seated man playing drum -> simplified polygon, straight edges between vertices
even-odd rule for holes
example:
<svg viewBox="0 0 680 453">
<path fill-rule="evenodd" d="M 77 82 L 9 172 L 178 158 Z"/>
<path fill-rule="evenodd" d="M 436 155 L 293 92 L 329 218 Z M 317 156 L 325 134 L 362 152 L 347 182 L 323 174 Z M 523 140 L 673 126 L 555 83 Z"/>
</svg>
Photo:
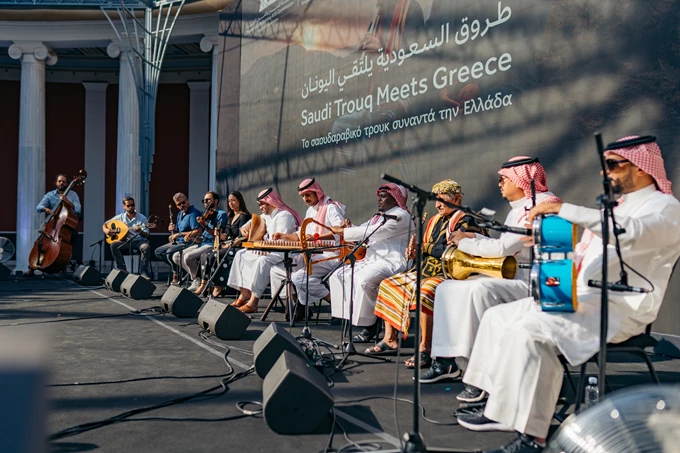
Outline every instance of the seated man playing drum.
<svg viewBox="0 0 680 453">
<path fill-rule="evenodd" d="M 421 382 L 430 383 L 459 377 L 461 373 L 456 364 L 454 357 L 469 357 L 481 318 L 485 310 L 495 305 L 515 300 L 528 294 L 528 270 L 516 274 L 513 280 L 477 275 L 464 280 L 448 280 L 439 285 L 435 294 L 432 354 L 434 359 L 430 368 L 421 378 Z M 499 171 L 499 188 L 502 196 L 510 203 L 511 209 L 504 224 L 513 227 L 523 227 L 529 209 L 533 206 L 531 183 L 533 179 L 537 204 L 562 201 L 548 190 L 545 170 L 537 158 L 518 156 L 504 163 Z M 530 252 L 517 234 L 505 233 L 496 239 L 456 231 L 451 238 L 461 251 L 471 255 L 489 258 L 507 256 L 516 256 L 518 260 L 528 262 Z M 482 396 L 475 394 L 470 396 L 460 395 L 460 400 L 470 402 Z"/>
<path fill-rule="evenodd" d="M 447 246 L 447 241 L 455 231 L 486 234 L 476 223 L 474 218 L 437 200 L 435 205 L 438 213 L 429 220 L 424 232 L 422 253 L 423 259 L 421 274 L 421 331 L 420 350 L 423 362 L 429 367 L 431 363 L 430 355 L 432 334 L 432 318 L 435 290 L 444 279 L 441 258 Z M 380 284 L 375 312 L 377 316 L 385 321 L 385 334 L 383 340 L 366 350 L 366 354 L 380 354 L 384 355 L 396 353 L 397 345 L 397 333 L 400 331 L 407 335 L 410 321 L 409 309 L 415 309 L 414 289 L 415 290 L 416 275 L 415 267 L 406 272 L 398 274 L 384 280 Z M 462 200 L 461 186 L 455 181 L 448 179 L 434 185 L 431 190 L 442 199 L 456 205 L 460 205 Z M 406 254 L 408 259 L 414 259 L 416 255 L 415 244 L 415 235 L 412 235 Z M 406 367 L 413 367 L 414 357 L 406 361 Z"/>
<path fill-rule="evenodd" d="M 485 407 L 479 411 L 457 416 L 461 425 L 474 431 L 515 430 L 521 434 L 510 444 L 493 452 L 537 453 L 543 450 L 562 384 L 564 372 L 558 356 L 562 355 L 573 367 L 582 364 L 599 351 L 601 291 L 588 285 L 589 279 L 601 279 L 603 248 L 600 210 L 559 203 L 543 203 L 532 209 L 528 216 L 529 222 L 545 214 L 555 214 L 586 229 L 575 257 L 578 273 L 576 280 L 578 307 L 574 313 L 547 312 L 530 297 L 491 308 L 484 314 L 464 378 L 465 383 L 482 389 L 489 394 Z M 618 237 L 622 260 L 636 272 L 629 272 L 627 284 L 650 291 L 646 293 L 609 291 L 607 342 L 619 343 L 644 332 L 647 325 L 656 319 L 675 263 L 680 255 L 680 204 L 671 191 L 671 182 L 667 179 L 661 152 L 653 136 L 641 137 L 626 137 L 607 146 L 605 154 L 607 172 L 614 192 L 623 195 L 614 211 L 616 225 L 622 230 Z M 621 264 L 614 250 L 615 238 L 610 224 L 610 240 L 607 246 L 609 284 L 618 280 Z"/>
</svg>

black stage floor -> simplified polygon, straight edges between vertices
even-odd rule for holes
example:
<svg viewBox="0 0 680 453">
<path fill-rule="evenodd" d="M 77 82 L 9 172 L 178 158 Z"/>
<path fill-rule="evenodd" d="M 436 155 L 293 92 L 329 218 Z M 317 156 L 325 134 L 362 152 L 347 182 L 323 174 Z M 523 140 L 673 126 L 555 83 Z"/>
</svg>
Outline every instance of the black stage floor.
<svg viewBox="0 0 680 453">
<path fill-rule="evenodd" d="M 267 322 L 259 322 L 259 313 L 243 337 L 236 341 L 204 340 L 199 337 L 200 328 L 196 323 L 166 315 L 124 315 L 130 311 L 158 306 L 166 285 L 160 284 L 151 300 L 131 300 L 103 288 L 86 288 L 75 285 L 66 276 L 0 281 L 0 328 L 3 334 L 43 323 L 51 338 L 51 381 L 47 432 L 51 434 L 76 425 L 103 420 L 134 409 L 193 394 L 218 385 L 228 369 L 223 358 L 226 346 L 232 349 L 228 359 L 238 373 L 252 366 L 252 344 L 270 321 L 283 323 L 283 313 L 273 312 Z M 224 421 L 195 420 L 238 416 L 237 403 L 241 401 L 262 401 L 262 380 L 254 374 L 230 384 L 228 393 L 212 399 L 201 398 L 141 414 L 134 418 L 152 418 L 109 425 L 50 443 L 50 452 L 100 451 L 113 452 L 203 452 L 211 451 L 288 452 L 322 452 L 327 446 L 331 424 L 329 416 L 313 434 L 292 436 L 274 434 L 260 416 Z M 399 427 L 395 426 L 393 393 L 396 372 L 398 368 L 398 397 L 412 399 L 412 372 L 403 366 L 355 357 L 352 365 L 332 375 L 337 421 L 353 442 L 374 441 L 385 451 L 399 448 L 400 433 L 411 431 L 413 408 L 408 402 L 396 402 Z M 496 447 L 510 441 L 515 435 L 507 433 L 474 433 L 454 424 L 452 413 L 458 406 L 455 396 L 464 387 L 460 381 L 421 386 L 421 401 L 428 418 L 448 424 L 442 427 L 421 419 L 420 428 L 427 447 L 444 447 L 468 451 Z M 612 362 L 609 367 L 610 381 L 615 386 L 649 383 L 644 365 L 626 362 Z M 662 382 L 680 382 L 680 359 L 653 356 Z M 332 343 L 339 343 L 341 328 L 322 324 L 312 326 L 313 335 Z M 337 426 L 332 446 L 337 449 L 349 443 Z M 406 343 L 401 361 L 413 353 L 411 337 Z M 328 319 L 328 305 L 323 306 L 322 319 Z M 140 378 L 148 379 L 119 383 L 106 382 Z M 296 326 L 291 332 L 298 336 L 302 329 Z M 267 301 L 261 301 L 261 311 Z"/>
</svg>

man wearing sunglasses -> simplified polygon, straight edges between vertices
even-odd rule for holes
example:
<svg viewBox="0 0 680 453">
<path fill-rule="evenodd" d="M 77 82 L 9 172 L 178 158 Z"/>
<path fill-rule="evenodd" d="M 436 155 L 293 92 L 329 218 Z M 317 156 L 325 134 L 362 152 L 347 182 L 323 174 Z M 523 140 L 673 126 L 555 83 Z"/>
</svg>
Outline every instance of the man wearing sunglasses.
<svg viewBox="0 0 680 453">
<path fill-rule="evenodd" d="M 102 227 L 104 234 L 108 236 L 113 232 L 113 224 L 117 223 L 121 223 L 128 227 L 128 232 L 126 236 L 110 244 L 110 249 L 116 263 L 116 267 L 124 272 L 128 272 L 123 256 L 123 252 L 127 251 L 131 256 L 134 251 L 139 251 L 141 261 L 140 272 L 140 276 L 148 280 L 152 280 L 149 274 L 149 238 L 148 220 L 146 216 L 140 213 L 136 212 L 135 201 L 132 197 L 127 196 L 123 199 L 123 203 L 124 212 L 117 215 L 105 223 Z"/>
<path fill-rule="evenodd" d="M 538 215 L 555 214 L 586 229 L 576 251 L 578 309 L 573 313 L 543 312 L 532 297 L 497 306 L 486 311 L 482 320 L 464 379 L 464 383 L 484 390 L 489 396 L 483 411 L 458 416 L 459 424 L 475 431 L 497 430 L 516 431 L 520 434 L 516 440 L 501 449 L 493 451 L 524 453 L 542 451 L 562 385 L 563 369 L 558 356 L 562 355 L 572 366 L 582 365 L 599 351 L 601 289 L 589 287 L 588 281 L 601 279 L 602 252 L 600 210 L 563 203 L 543 203 L 531 210 L 527 220 L 531 223 Z M 667 179 L 661 152 L 653 137 L 632 136 L 610 144 L 606 147 L 607 172 L 614 192 L 622 197 L 613 211 L 617 226 L 621 229 L 618 237 L 622 260 L 635 271 L 628 274 L 628 281 L 621 283 L 648 291 L 644 293 L 609 291 L 608 343 L 619 343 L 644 332 L 647 325 L 656 319 L 674 264 L 680 255 L 680 204 L 671 191 L 671 182 Z M 620 261 L 614 250 L 615 237 L 612 230 L 607 249 L 609 284 L 619 279 Z"/>
<path fill-rule="evenodd" d="M 469 359 L 473 344 L 483 313 L 490 307 L 515 300 L 528 294 L 528 271 L 519 270 L 513 279 L 500 279 L 482 275 L 472 276 L 465 280 L 446 280 L 438 286 L 435 295 L 433 322 L 432 353 L 433 360 L 429 369 L 420 380 L 425 384 L 458 378 L 461 373 L 456 364 L 455 357 Z M 535 193 L 536 204 L 562 202 L 548 188 L 546 171 L 538 159 L 525 156 L 517 156 L 502 164 L 498 172 L 498 185 L 501 195 L 511 206 L 504 224 L 510 227 L 523 227 L 529 211 L 533 206 Z M 449 241 L 468 254 L 484 258 L 515 256 L 519 262 L 529 262 L 529 250 L 518 235 L 507 232 L 502 233 L 499 238 L 492 238 L 477 234 L 457 231 L 452 233 Z M 471 403 L 484 398 L 483 391 L 470 388 L 468 393 L 459 395 L 459 401 Z M 532 194 L 532 180 L 534 189 Z"/>
<path fill-rule="evenodd" d="M 176 207 L 181 211 L 177 215 L 176 222 L 169 225 L 167 230 L 170 232 L 169 243 L 158 247 L 155 251 L 155 255 L 161 260 L 168 262 L 174 270 L 172 284 L 177 284 L 179 281 L 179 268 L 173 259 L 174 255 L 199 241 L 202 229 L 197 220 L 202 214 L 198 209 L 191 205 L 187 197 L 184 193 L 179 192 L 172 197 Z"/>
<path fill-rule="evenodd" d="M 192 283 L 188 290 L 195 291 L 201 285 L 201 279 L 199 273 L 199 266 L 202 253 L 210 253 L 214 244 L 214 239 L 213 234 L 218 225 L 223 229 L 227 224 L 227 212 L 218 208 L 219 200 L 219 195 L 215 192 L 210 191 L 206 193 L 202 202 L 204 206 L 204 213 L 197 218 L 197 222 L 203 229 L 200 243 L 196 243 L 184 249 L 183 254 L 182 267 L 189 273 Z M 175 254 L 173 257 L 174 264 L 179 264 L 179 254 Z"/>
</svg>

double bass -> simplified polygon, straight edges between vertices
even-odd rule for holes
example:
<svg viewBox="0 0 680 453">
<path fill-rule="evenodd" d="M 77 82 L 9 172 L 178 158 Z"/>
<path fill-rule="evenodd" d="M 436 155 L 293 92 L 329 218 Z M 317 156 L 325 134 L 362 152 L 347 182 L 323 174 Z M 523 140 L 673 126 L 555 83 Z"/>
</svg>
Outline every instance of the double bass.
<svg viewBox="0 0 680 453">
<path fill-rule="evenodd" d="M 49 274 L 58 273 L 64 270 L 72 257 L 72 237 L 78 225 L 78 215 L 62 200 L 56 206 L 40 228 L 39 234 L 29 255 L 29 267 Z M 85 170 L 80 170 L 78 175 L 73 178 L 63 195 L 66 196 L 75 185 L 83 184 L 87 174 Z"/>
</svg>

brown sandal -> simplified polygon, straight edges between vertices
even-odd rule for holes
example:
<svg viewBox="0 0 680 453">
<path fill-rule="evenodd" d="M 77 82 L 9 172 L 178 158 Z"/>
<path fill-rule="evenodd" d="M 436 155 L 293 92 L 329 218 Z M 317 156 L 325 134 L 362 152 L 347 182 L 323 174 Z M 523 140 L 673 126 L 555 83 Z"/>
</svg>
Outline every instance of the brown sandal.
<svg viewBox="0 0 680 453">
<path fill-rule="evenodd" d="M 251 313 L 255 313 L 258 311 L 258 307 L 254 308 L 247 304 L 242 305 L 244 306 L 240 306 L 239 310 L 242 312 L 247 314 Z"/>
<path fill-rule="evenodd" d="M 215 286 L 214 288 L 213 286 L 212 297 L 215 298 L 216 298 L 220 296 L 223 290 L 223 287 Z"/>
<path fill-rule="evenodd" d="M 239 296 L 232 304 L 231 302 L 231 306 L 238 308 L 243 306 L 247 304 L 247 301 L 242 300 Z"/>
</svg>

